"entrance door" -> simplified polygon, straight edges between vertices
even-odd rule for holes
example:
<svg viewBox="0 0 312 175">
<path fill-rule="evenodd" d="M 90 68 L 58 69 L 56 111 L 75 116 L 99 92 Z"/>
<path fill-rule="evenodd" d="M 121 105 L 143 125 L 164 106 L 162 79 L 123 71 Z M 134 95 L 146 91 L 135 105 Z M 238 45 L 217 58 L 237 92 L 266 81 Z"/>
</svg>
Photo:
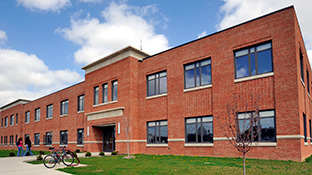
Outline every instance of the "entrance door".
<svg viewBox="0 0 312 175">
<path fill-rule="evenodd" d="M 106 152 L 111 152 L 115 150 L 115 128 L 114 126 L 112 127 L 105 127 L 103 130 L 103 151 Z"/>
</svg>

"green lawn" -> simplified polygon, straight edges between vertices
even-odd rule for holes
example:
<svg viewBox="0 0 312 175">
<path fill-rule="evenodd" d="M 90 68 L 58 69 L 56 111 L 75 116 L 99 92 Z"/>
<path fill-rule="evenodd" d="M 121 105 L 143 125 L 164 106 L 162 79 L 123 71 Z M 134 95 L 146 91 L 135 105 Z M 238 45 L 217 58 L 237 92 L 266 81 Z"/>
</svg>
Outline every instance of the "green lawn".
<svg viewBox="0 0 312 175">
<path fill-rule="evenodd" d="M 9 157 L 10 152 L 16 153 L 15 154 L 15 156 L 17 156 L 17 152 L 18 152 L 16 147 L 16 150 L 0 150 L 0 157 Z M 32 150 L 32 153 L 35 155 L 39 155 L 39 151 L 36 151 Z M 51 152 L 45 151 L 44 150 L 45 154 L 47 154 Z M 24 151 L 25 153 L 25 148 Z"/>
<path fill-rule="evenodd" d="M 69 167 L 64 169 L 60 169 L 60 171 L 81 175 L 92 174 L 140 174 L 144 175 L 153 174 L 178 174 L 180 175 L 185 174 L 217 174 L 242 174 L 243 169 L 242 166 L 243 160 L 240 158 L 222 158 L 202 157 L 180 156 L 170 155 L 172 156 L 162 155 L 135 155 L 136 159 L 123 159 L 121 155 L 117 156 L 96 157 L 86 158 L 81 158 L 81 163 L 90 165 L 86 167 Z M 312 162 L 302 162 L 265 160 L 247 159 L 247 174 L 287 174 L 312 174 Z"/>
</svg>

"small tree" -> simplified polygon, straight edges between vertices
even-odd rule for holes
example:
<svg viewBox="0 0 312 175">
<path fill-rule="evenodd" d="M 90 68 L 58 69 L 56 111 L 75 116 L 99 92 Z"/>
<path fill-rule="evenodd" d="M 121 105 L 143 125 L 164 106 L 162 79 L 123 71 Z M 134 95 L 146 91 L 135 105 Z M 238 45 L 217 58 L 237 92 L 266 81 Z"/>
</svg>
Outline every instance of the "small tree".
<svg viewBox="0 0 312 175">
<path fill-rule="evenodd" d="M 259 96 L 255 101 L 252 94 L 249 102 L 242 99 L 238 95 L 238 100 L 234 93 L 234 102 L 231 106 L 228 102 L 227 107 L 227 116 L 223 120 L 219 118 L 219 124 L 226 137 L 230 143 L 230 144 L 234 146 L 238 151 L 243 153 L 243 169 L 244 175 L 246 174 L 245 164 L 246 160 L 246 153 L 247 153 L 254 148 L 251 144 L 255 144 L 259 143 L 260 139 L 258 136 L 260 129 L 259 120 L 260 122 L 259 111 L 259 104 L 258 106 Z"/>
</svg>

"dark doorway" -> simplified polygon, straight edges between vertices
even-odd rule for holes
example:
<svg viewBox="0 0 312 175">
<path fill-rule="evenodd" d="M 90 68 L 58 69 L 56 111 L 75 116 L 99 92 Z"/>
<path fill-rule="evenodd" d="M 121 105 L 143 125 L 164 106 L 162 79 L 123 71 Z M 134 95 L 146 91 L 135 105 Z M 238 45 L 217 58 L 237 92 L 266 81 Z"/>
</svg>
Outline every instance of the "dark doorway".
<svg viewBox="0 0 312 175">
<path fill-rule="evenodd" d="M 111 152 L 115 150 L 115 126 L 107 126 L 109 127 L 104 127 L 103 130 L 103 151 L 106 152 Z"/>
</svg>

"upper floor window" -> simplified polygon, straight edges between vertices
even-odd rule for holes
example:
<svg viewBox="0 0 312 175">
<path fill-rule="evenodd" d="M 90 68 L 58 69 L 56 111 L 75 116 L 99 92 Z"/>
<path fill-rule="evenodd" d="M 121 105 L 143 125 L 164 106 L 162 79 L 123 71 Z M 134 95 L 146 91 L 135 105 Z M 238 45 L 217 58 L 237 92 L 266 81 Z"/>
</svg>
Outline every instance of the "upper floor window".
<svg viewBox="0 0 312 175">
<path fill-rule="evenodd" d="M 26 111 L 28 112 L 25 112 L 25 123 L 29 123 L 30 119 L 30 111 Z"/>
<path fill-rule="evenodd" d="M 252 141 L 269 142 L 275 142 L 276 140 L 276 136 L 275 117 L 274 110 L 270 110 L 266 111 L 260 111 L 259 114 L 259 122 L 257 116 L 256 119 L 257 121 L 254 122 L 252 128 L 250 128 L 250 121 L 249 123 L 252 114 L 250 112 L 238 114 L 240 133 L 245 135 L 241 137 L 251 135 L 252 137 Z M 254 134 L 249 134 L 249 132 L 253 133 Z"/>
<path fill-rule="evenodd" d="M 35 121 L 40 121 L 40 108 L 36 108 L 38 109 L 35 109 Z"/>
<path fill-rule="evenodd" d="M 301 73 L 300 71 L 301 75 L 301 78 L 304 82 L 304 75 L 303 62 L 303 56 L 301 50 L 299 51 L 300 53 L 300 69 Z"/>
<path fill-rule="evenodd" d="M 194 63 L 188 64 L 184 66 L 184 87 L 185 89 L 190 88 L 202 86 L 206 85 L 211 84 L 211 59 L 206 59 Z"/>
<path fill-rule="evenodd" d="M 309 71 L 307 69 L 307 90 L 310 95 L 310 86 L 309 75 Z"/>
<path fill-rule="evenodd" d="M 310 139 L 310 143 L 312 143 L 312 129 L 311 126 L 312 128 L 311 121 L 312 120 L 309 120 L 309 125 Z"/>
<path fill-rule="evenodd" d="M 1 127 L 3 127 L 3 118 L 1 118 Z"/>
<path fill-rule="evenodd" d="M 80 95 L 79 97 L 78 95 L 78 111 L 84 111 L 84 95 Z"/>
<path fill-rule="evenodd" d="M 9 126 L 8 125 L 8 117 L 5 117 L 5 127 Z"/>
<path fill-rule="evenodd" d="M 18 123 L 18 114 L 16 114 L 16 126 Z"/>
<path fill-rule="evenodd" d="M 151 96 L 160 94 L 167 93 L 167 72 L 165 71 L 162 72 L 150 75 L 147 76 L 147 96 Z"/>
<path fill-rule="evenodd" d="M 34 136 L 34 145 L 39 145 L 40 143 L 40 134 L 39 133 L 35 133 Z"/>
<path fill-rule="evenodd" d="M 235 57 L 235 77 L 238 78 L 252 76 L 269 72 L 273 71 L 272 61 L 273 62 L 272 58 L 272 54 L 271 43 L 265 43 L 267 44 L 263 44 L 245 49 L 237 51 L 234 53 Z"/>
<path fill-rule="evenodd" d="M 68 100 L 65 100 L 61 102 L 61 109 L 60 114 L 63 115 L 68 114 Z"/>
<path fill-rule="evenodd" d="M 64 131 L 60 131 L 60 144 L 63 145 L 67 145 L 68 139 L 68 131 L 66 130 L 62 130 Z"/>
<path fill-rule="evenodd" d="M 10 125 L 13 126 L 14 124 L 14 115 L 11 115 L 10 118 Z"/>
<path fill-rule="evenodd" d="M 77 145 L 83 145 L 84 135 L 84 129 L 78 129 L 77 132 Z"/>
<path fill-rule="evenodd" d="M 47 105 L 47 114 L 46 118 L 52 118 L 53 116 L 53 104 L 49 104 L 51 105 Z"/>
<path fill-rule="evenodd" d="M 112 81 L 112 101 L 117 101 L 118 99 L 118 81 L 116 80 L 114 81 Z"/>
<path fill-rule="evenodd" d="M 307 133 L 306 120 L 306 116 L 303 112 L 303 122 L 304 136 L 304 141 L 307 142 Z"/>
<path fill-rule="evenodd" d="M 99 87 L 97 86 L 95 87 L 94 88 L 94 105 L 97 105 L 99 102 Z"/>
<path fill-rule="evenodd" d="M 209 117 L 204 117 L 188 118 L 185 120 L 186 126 L 185 133 L 186 131 L 186 142 L 192 142 L 196 143 L 207 142 L 213 142 L 213 117 L 211 116 L 207 116 Z"/>
<path fill-rule="evenodd" d="M 102 96 L 102 103 L 104 103 L 108 102 L 108 84 L 106 83 L 107 84 L 103 84 L 102 87 L 102 93 L 103 91 Z"/>
<path fill-rule="evenodd" d="M 168 126 L 167 121 L 155 121 L 151 122 L 147 122 L 147 143 L 168 143 Z"/>
</svg>

